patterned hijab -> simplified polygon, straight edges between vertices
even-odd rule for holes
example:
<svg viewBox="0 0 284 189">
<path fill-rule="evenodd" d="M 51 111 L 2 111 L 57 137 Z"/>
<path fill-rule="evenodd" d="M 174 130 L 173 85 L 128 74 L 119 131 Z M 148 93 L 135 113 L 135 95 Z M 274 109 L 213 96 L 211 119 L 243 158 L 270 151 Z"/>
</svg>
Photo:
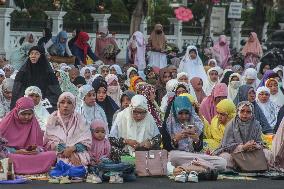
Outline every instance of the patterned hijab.
<svg viewBox="0 0 284 189">
<path fill-rule="evenodd" d="M 60 87 L 63 93 L 64 92 L 70 92 L 74 95 L 77 96 L 79 92 L 77 87 L 72 83 L 71 82 L 69 76 L 65 71 L 59 70 L 58 71 L 60 75 L 60 77 L 59 81 Z"/>
<path fill-rule="evenodd" d="M 145 83 L 144 84 L 138 85 L 137 88 L 137 94 L 143 95 L 147 100 L 148 111 L 150 112 L 154 119 L 158 127 L 161 127 L 162 125 L 161 117 L 160 112 L 160 111 L 156 105 L 151 101 L 150 97 L 151 93 L 154 93 L 155 95 L 155 87 L 149 84 Z"/>
</svg>

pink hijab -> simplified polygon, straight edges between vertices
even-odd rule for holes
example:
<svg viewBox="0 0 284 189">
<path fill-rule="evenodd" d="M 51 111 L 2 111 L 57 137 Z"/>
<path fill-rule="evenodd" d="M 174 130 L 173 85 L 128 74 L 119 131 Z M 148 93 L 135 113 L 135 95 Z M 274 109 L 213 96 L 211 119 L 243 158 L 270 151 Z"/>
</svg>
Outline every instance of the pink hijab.
<svg viewBox="0 0 284 189">
<path fill-rule="evenodd" d="M 97 161 L 98 161 L 103 157 L 109 157 L 111 149 L 111 146 L 109 141 L 106 137 L 104 140 L 100 141 L 93 137 L 92 139 L 91 156 Z M 97 119 L 92 123 L 91 127 L 91 131 L 92 129 L 93 131 L 98 128 L 103 128 L 105 129 L 105 133 L 108 133 L 108 125 L 104 121 Z"/>
<path fill-rule="evenodd" d="M 71 115 L 65 116 L 61 115 L 59 110 L 52 113 L 47 121 L 45 137 L 45 147 L 49 150 L 55 150 L 56 146 L 60 143 L 64 143 L 67 147 L 69 146 L 73 146 L 78 143 L 85 145 L 89 149 L 91 146 L 91 136 L 90 127 L 82 116 L 75 111 L 76 103 L 76 97 L 72 93 L 68 92 L 63 92 L 60 96 L 58 100 L 58 108 L 61 101 L 67 99 L 71 101 L 73 108 Z"/>
<path fill-rule="evenodd" d="M 226 97 L 228 96 L 228 92 L 227 85 L 224 83 L 219 83 L 215 85 L 212 91 L 210 96 L 206 97 L 202 102 L 200 106 L 200 113 L 209 123 L 210 124 L 212 119 L 216 114 L 216 106 L 214 102 L 214 101 L 216 97 L 221 97 L 225 96 Z"/>
<path fill-rule="evenodd" d="M 227 39 L 225 35 L 220 35 L 218 42 L 215 43 L 213 47 L 214 51 L 214 52 L 218 53 L 218 56 L 219 54 L 221 60 L 219 61 L 221 61 L 219 66 L 224 69 L 225 68 L 226 68 L 228 61 L 230 57 L 230 50 L 229 45 L 227 41 Z"/>
<path fill-rule="evenodd" d="M 250 35 L 251 35 L 253 39 L 252 41 L 248 40 L 245 45 L 243 49 L 242 50 L 242 54 L 245 56 L 247 56 L 247 53 L 252 53 L 259 56 L 262 56 L 263 53 L 261 45 L 259 41 L 256 33 L 255 32 L 251 32 Z"/>
<path fill-rule="evenodd" d="M 4 117 L 0 123 L 0 136 L 8 140 L 8 146 L 10 147 L 14 147 L 18 149 L 22 149 L 32 145 L 42 146 L 43 144 L 43 134 L 41 130 L 38 122 L 34 114 L 32 120 L 28 123 L 25 124 L 21 123 L 18 116 L 21 111 L 28 110 L 33 110 L 34 108 L 34 104 L 33 100 L 28 97 L 23 97 L 19 99 L 18 99 L 16 103 L 16 105 L 13 110 Z"/>
</svg>

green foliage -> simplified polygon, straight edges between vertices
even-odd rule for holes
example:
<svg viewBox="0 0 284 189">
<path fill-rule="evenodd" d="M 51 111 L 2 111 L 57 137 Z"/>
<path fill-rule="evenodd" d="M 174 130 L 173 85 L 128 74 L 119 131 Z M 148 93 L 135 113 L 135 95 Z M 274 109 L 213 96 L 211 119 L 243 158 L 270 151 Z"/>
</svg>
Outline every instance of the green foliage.
<svg viewBox="0 0 284 189">
<path fill-rule="evenodd" d="M 197 20 L 201 19 L 202 18 L 206 15 L 206 11 L 207 9 L 205 4 L 201 2 L 197 2 L 195 3 L 190 7 L 194 16 L 194 19 Z"/>
<path fill-rule="evenodd" d="M 169 25 L 169 21 L 168 18 L 174 16 L 173 14 L 173 10 L 169 5 L 169 1 L 167 0 L 154 0 L 148 7 L 150 6 L 151 10 L 150 15 L 148 15 L 150 19 L 149 22 L 149 27 L 153 28 L 152 27 L 157 23 L 161 23 L 163 25 Z"/>
<path fill-rule="evenodd" d="M 110 22 L 128 23 L 130 22 L 129 12 L 127 8 L 123 2 L 122 0 L 113 0 L 112 2 L 112 6 L 110 8 L 111 15 L 110 20 Z"/>
<path fill-rule="evenodd" d="M 253 18 L 255 13 L 255 9 L 247 9 L 243 11 L 242 12 L 241 20 L 245 21 L 244 22 L 243 27 L 247 27 L 245 28 L 251 27 L 253 26 L 254 20 L 251 18 Z"/>
</svg>

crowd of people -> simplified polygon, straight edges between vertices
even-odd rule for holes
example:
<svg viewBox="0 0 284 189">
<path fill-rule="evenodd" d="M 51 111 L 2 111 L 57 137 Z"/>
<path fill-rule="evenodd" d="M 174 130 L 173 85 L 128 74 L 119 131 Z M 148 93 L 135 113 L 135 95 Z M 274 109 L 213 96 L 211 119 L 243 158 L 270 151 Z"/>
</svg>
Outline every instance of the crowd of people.
<svg viewBox="0 0 284 189">
<path fill-rule="evenodd" d="M 226 36 L 222 35 L 209 50 L 212 58 L 204 61 L 200 58 L 198 49 L 194 46 L 188 46 L 184 55 L 179 58 L 176 52 L 169 52 L 167 41 L 162 25 L 157 24 L 147 41 L 142 33 L 137 31 L 130 37 L 125 64 L 117 64 L 116 56 L 120 51 L 113 37 L 109 33 L 106 27 L 99 28 L 94 50 L 88 44 L 89 36 L 85 31 L 75 30 L 72 39 L 68 40 L 67 33 L 63 30 L 53 38 L 50 30 L 46 28 L 37 44 L 33 35 L 29 33 L 20 47 L 13 52 L 9 61 L 1 62 L 0 81 L 0 159 L 9 158 L 13 163 L 15 174 L 26 175 L 45 173 L 50 172 L 50 182 L 67 182 L 80 176 L 59 175 L 58 170 L 67 169 L 77 170 L 84 168 L 87 182 L 98 183 L 106 180 L 106 176 L 99 173 L 107 166 L 109 171 L 107 179 L 112 183 L 135 180 L 135 169 L 132 165 L 135 160 L 135 152 L 164 149 L 168 151 L 168 161 L 173 168 L 177 169 L 197 161 L 204 163 L 218 172 L 236 170 L 240 168 L 234 159 L 235 153 L 259 150 L 264 153 L 269 170 L 283 170 L 284 166 L 284 124 L 282 120 L 284 116 L 284 90 L 282 85 L 283 73 L 283 66 L 272 67 L 259 61 L 262 55 L 262 49 L 255 33 L 251 33 L 242 51 L 245 62 L 241 65 L 233 64 Z M 74 64 L 57 64 L 49 61 L 51 56 L 76 57 Z M 178 179 L 183 172 L 174 172 Z"/>
</svg>

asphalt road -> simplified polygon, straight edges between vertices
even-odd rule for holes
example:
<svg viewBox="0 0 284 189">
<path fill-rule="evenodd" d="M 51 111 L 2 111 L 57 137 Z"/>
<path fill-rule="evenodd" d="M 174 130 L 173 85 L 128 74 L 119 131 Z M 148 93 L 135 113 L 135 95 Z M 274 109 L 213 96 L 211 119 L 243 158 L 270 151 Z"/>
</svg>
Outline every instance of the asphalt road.
<svg viewBox="0 0 284 189">
<path fill-rule="evenodd" d="M 26 184 L 14 185 L 0 185 L 0 189 L 153 189 L 199 189 L 258 189 L 284 189 L 284 180 L 273 180 L 266 178 L 260 178 L 256 181 L 221 180 L 217 181 L 202 181 L 198 183 L 176 183 L 173 181 L 166 178 L 139 178 L 134 182 L 127 183 L 121 184 L 112 184 L 106 183 L 100 184 L 78 183 L 69 184 L 65 185 L 55 184 L 50 184 L 44 181 L 34 181 L 30 183 Z"/>
</svg>

